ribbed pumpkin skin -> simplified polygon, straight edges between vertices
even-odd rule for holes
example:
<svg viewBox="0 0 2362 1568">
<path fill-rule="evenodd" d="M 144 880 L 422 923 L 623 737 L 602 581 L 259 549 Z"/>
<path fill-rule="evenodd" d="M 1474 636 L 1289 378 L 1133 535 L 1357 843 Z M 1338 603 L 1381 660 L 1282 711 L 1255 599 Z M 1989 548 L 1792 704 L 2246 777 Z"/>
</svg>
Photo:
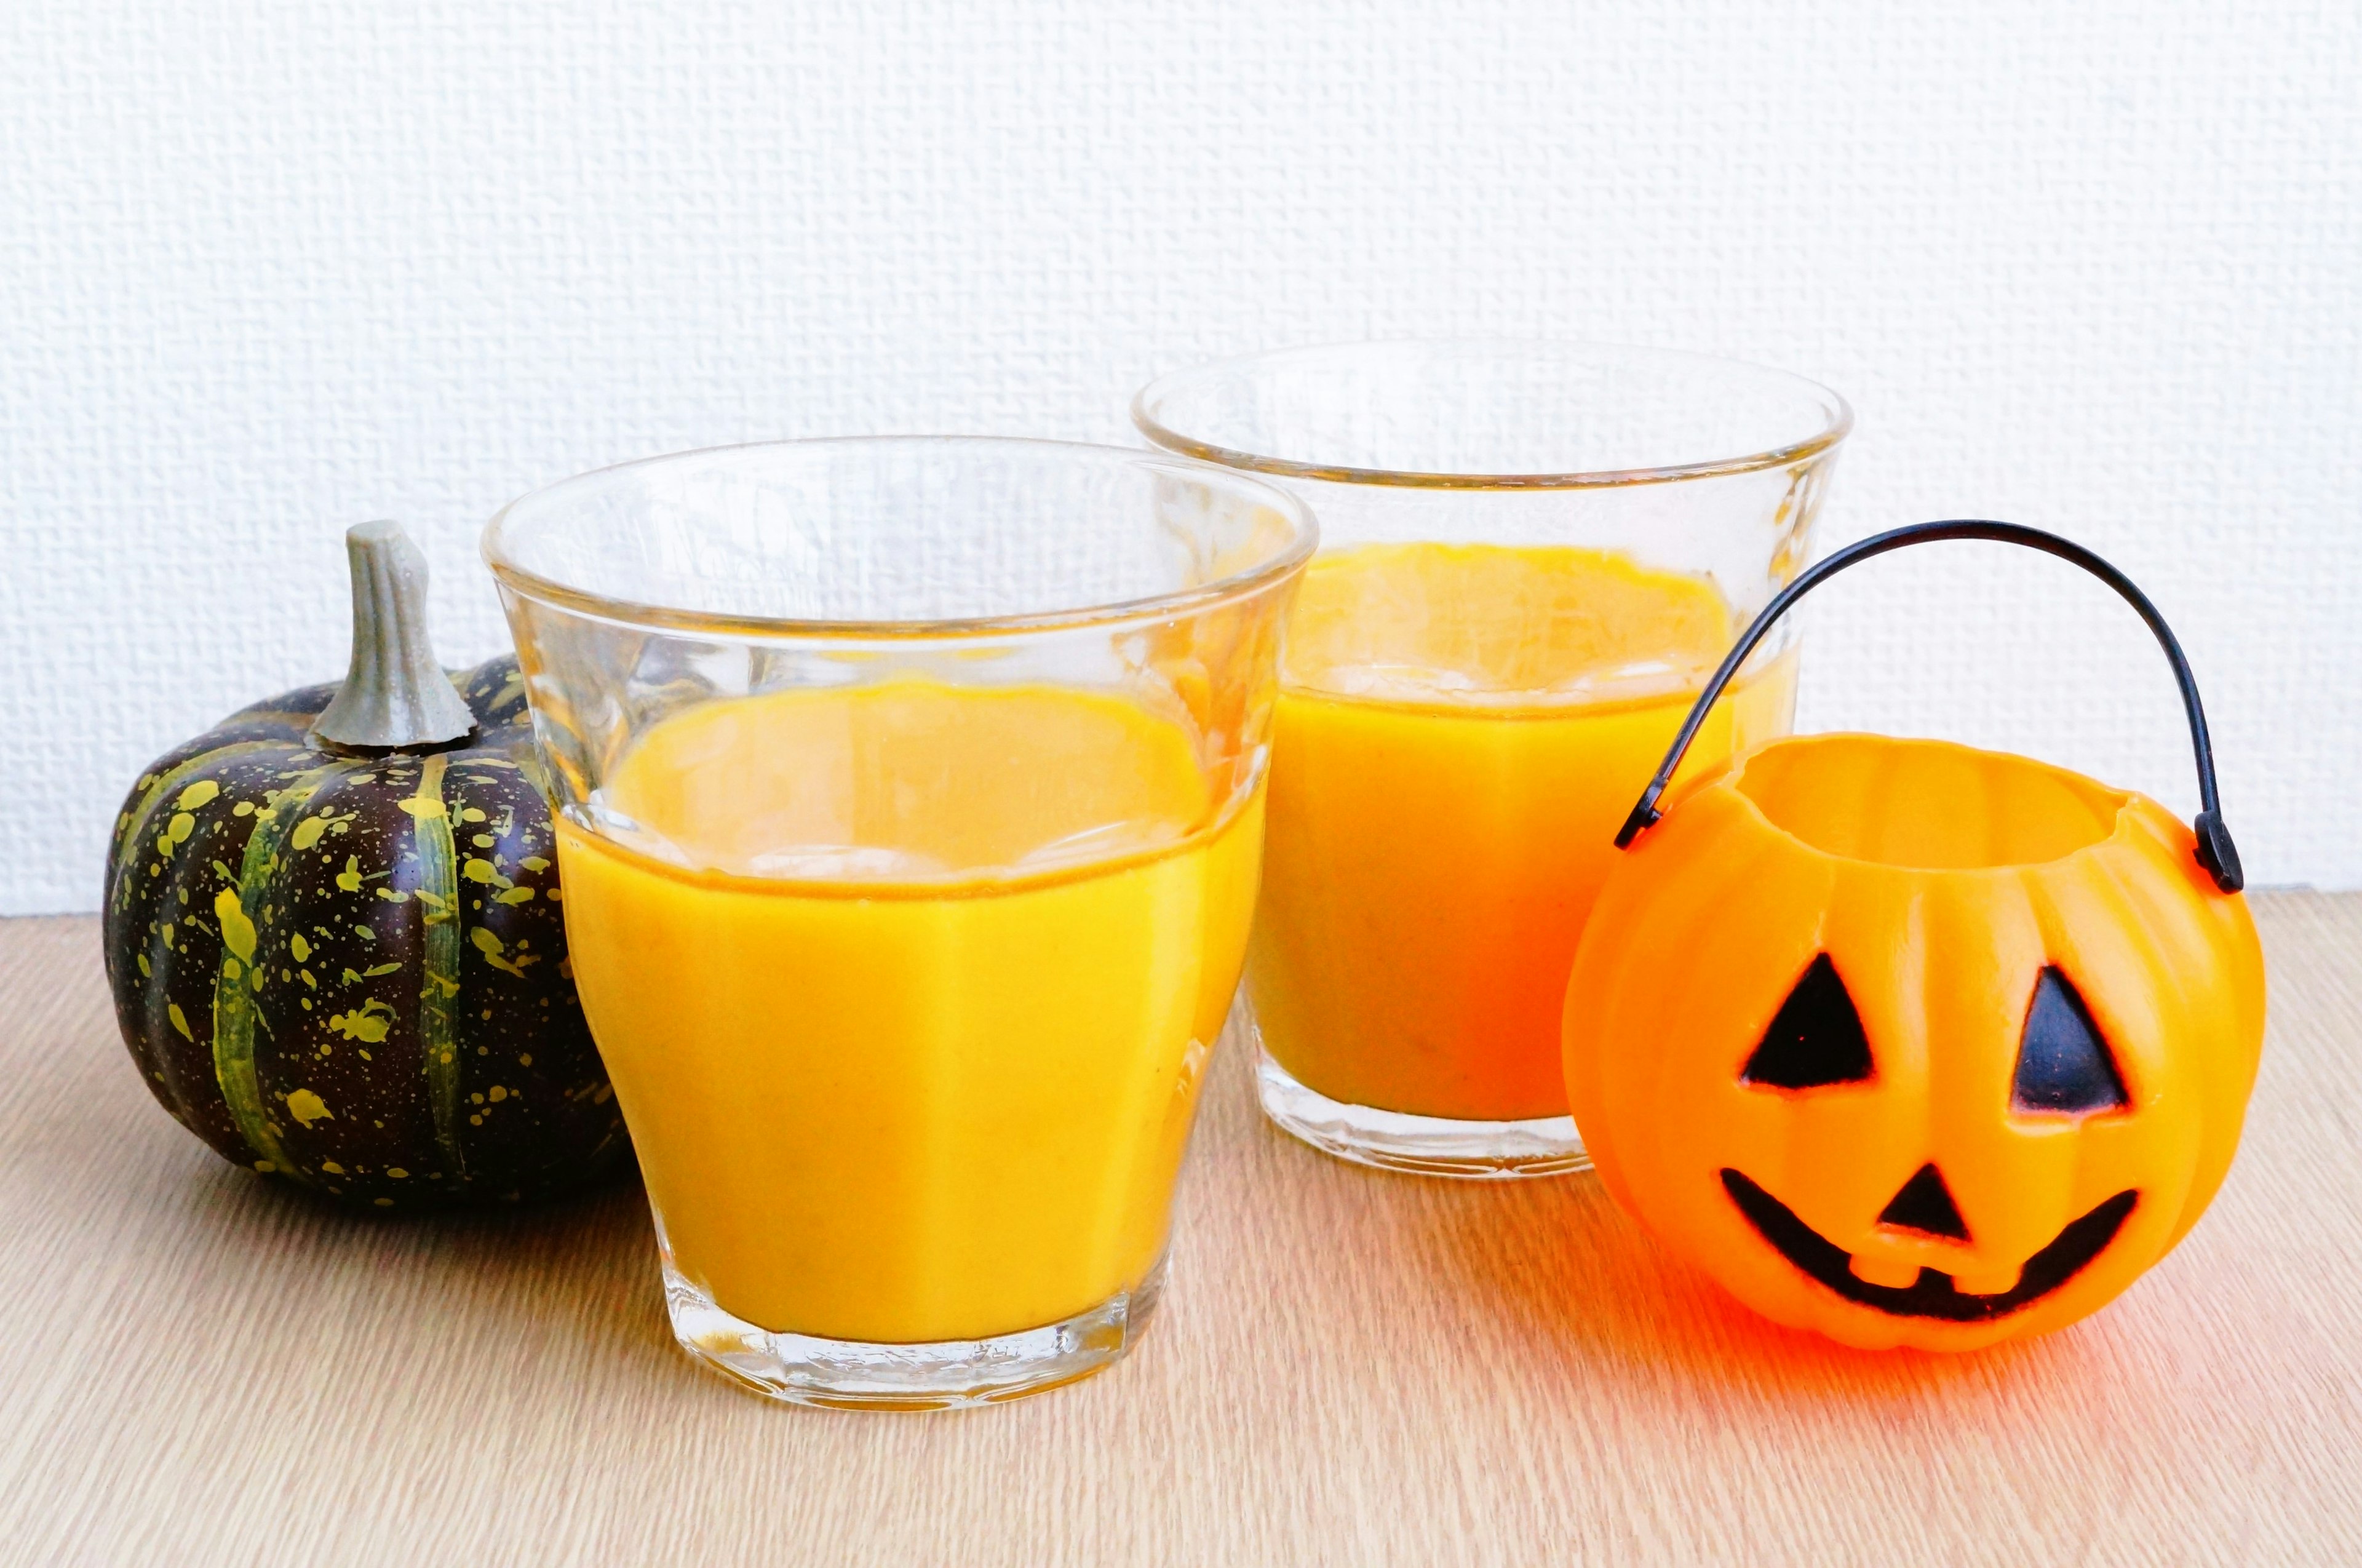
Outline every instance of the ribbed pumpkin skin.
<svg viewBox="0 0 2362 1568">
<path fill-rule="evenodd" d="M 548 808 L 535 780 L 529 720 L 514 658 L 501 657 L 456 679 L 480 728 L 472 743 L 420 756 L 334 756 L 307 745 L 305 732 L 337 688 L 307 687 L 247 709 L 150 766 L 124 804 L 111 851 L 104 930 L 107 968 L 125 1042 L 159 1101 L 226 1158 L 377 1209 L 540 1198 L 608 1169 L 627 1147 L 619 1113 L 570 982 Z"/>
<path fill-rule="evenodd" d="M 1827 853 L 1782 829 L 1737 785 L 1746 768 L 1784 748 L 1816 797 L 1874 822 L 1900 747 L 1937 748 L 1970 779 L 2042 766 L 2000 754 L 1871 736 L 1817 735 L 1782 742 L 1687 790 L 1620 859 L 1595 906 L 1571 975 L 1563 1021 L 1572 1110 L 1608 1190 L 1625 1210 L 1762 1315 L 1857 1346 L 1962 1350 L 2061 1327 L 2106 1304 L 2180 1241 L 2213 1197 L 2232 1161 L 2257 1064 L 2264 1025 L 2263 957 L 2245 900 L 2221 892 L 2194 860 L 2191 832 L 2153 801 L 2047 770 L 2121 802 L 2099 842 L 2038 863 L 1936 869 Z M 2047 1294 L 1981 1321 L 1913 1315 L 1844 1297 L 1795 1264 L 1742 1214 L 1721 1173 L 1737 1170 L 1885 1286 L 1931 1268 L 1979 1297 L 2014 1291 L 2023 1267 L 2074 1221 L 2131 1190 L 2138 1198 L 2106 1245 Z M 2125 1105 L 2081 1116 L 2027 1110 L 2012 1099 L 2030 996 L 2051 967 L 2077 988 L 2122 1079 Z M 1849 993 L 1875 1066 L 1869 1078 L 1794 1089 L 1744 1080 L 1753 1054 L 1802 975 L 1826 953 Z M 1940 1171 L 1968 1235 L 1955 1239 L 1883 1222 L 1883 1209 L 1929 1164 Z M 2004 793 L 1996 782 L 1919 803 L 1974 825 L 1992 822 Z"/>
</svg>

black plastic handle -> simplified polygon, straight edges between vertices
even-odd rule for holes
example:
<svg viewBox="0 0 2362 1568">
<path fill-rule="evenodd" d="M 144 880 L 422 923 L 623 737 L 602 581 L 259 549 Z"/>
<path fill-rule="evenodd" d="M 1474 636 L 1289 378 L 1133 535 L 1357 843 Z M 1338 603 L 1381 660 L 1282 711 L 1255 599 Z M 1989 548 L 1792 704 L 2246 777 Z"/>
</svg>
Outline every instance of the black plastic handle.
<svg viewBox="0 0 2362 1568">
<path fill-rule="evenodd" d="M 2196 759 L 2202 808 L 2193 823 L 2197 860 L 2224 893 L 2241 891 L 2245 880 L 2235 847 L 2221 815 L 2211 745 L 2199 692 L 2184 653 L 2156 607 L 2128 578 L 2103 558 L 2069 539 L 2027 526 L 1987 520 L 1948 520 L 1913 525 L 1875 535 L 1836 551 L 1798 576 L 1768 603 L 1730 651 L 1697 699 L 1668 753 L 1616 837 L 1620 850 L 1661 818 L 1657 804 L 1713 705 L 1754 647 L 1797 599 L 1827 578 L 1859 561 L 1914 544 L 1948 539 L 1986 540 L 2023 546 L 2066 559 L 2102 580 L 2131 604 L 2150 628 L 2169 658 L 2186 709 Z"/>
</svg>

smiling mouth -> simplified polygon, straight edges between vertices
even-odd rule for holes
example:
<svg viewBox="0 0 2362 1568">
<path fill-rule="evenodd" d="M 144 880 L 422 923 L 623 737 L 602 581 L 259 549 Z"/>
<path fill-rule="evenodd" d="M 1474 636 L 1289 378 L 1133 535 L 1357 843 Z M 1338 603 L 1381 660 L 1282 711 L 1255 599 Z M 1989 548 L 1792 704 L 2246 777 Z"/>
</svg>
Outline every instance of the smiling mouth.
<svg viewBox="0 0 2362 1568">
<path fill-rule="evenodd" d="M 1734 1203 L 1763 1239 L 1791 1264 L 1845 1299 L 1893 1315 L 1963 1322 L 1989 1321 L 2020 1309 L 2062 1286 L 2107 1246 L 2137 1203 L 2137 1190 L 2121 1191 L 2072 1222 L 2025 1264 L 2018 1284 L 2008 1291 L 1986 1295 L 1960 1292 L 1948 1273 L 1924 1266 L 1910 1286 L 1871 1285 L 1851 1273 L 1850 1255 L 1821 1236 L 1779 1200 L 1738 1170 L 1726 1168 L 1719 1175 Z"/>
</svg>

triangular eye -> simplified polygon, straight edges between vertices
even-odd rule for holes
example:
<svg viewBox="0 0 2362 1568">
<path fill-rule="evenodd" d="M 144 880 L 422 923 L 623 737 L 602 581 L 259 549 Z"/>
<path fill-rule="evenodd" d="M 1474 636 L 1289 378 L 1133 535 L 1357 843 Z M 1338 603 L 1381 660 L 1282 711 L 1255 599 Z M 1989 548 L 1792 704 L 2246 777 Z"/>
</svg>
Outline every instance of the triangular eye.
<svg viewBox="0 0 2362 1568">
<path fill-rule="evenodd" d="M 2016 1110 L 2084 1113 L 2122 1107 L 2130 1103 L 2121 1077 L 2081 997 L 2059 969 L 2047 966 L 2039 977 L 2026 1018 L 2014 1079 L 2013 1106 Z"/>
<path fill-rule="evenodd" d="M 1741 1073 L 1743 1082 L 1794 1089 L 1867 1080 L 1872 1076 L 1872 1062 L 1866 1036 L 1856 1009 L 1827 953 L 1818 955 L 1792 990 Z"/>
</svg>

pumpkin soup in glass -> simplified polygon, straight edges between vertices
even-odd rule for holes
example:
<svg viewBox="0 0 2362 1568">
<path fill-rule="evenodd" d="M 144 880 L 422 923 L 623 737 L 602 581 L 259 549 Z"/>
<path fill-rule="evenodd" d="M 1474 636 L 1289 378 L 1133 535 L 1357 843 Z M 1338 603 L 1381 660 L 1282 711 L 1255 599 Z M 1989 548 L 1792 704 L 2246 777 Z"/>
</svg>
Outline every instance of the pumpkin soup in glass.
<svg viewBox="0 0 2362 1568">
<path fill-rule="evenodd" d="M 1693 356 L 1575 343 L 1424 342 L 1288 350 L 1188 370 L 1150 384 L 1134 402 L 1135 423 L 1160 447 L 1275 478 L 1319 513 L 1325 540 L 1291 611 L 1274 742 L 1265 872 L 1245 983 L 1265 1113 L 1283 1129 L 1341 1158 L 1422 1174 L 1491 1178 L 1559 1174 L 1588 1165 L 1562 1079 L 1558 1022 L 1572 962 L 1621 821 L 1736 634 L 1806 558 L 1809 529 L 1850 415 L 1836 394 L 1790 375 Z M 1752 662 L 1692 749 L 1693 772 L 1787 732 L 1795 694 L 1796 650 L 1785 634 Z"/>
<path fill-rule="evenodd" d="M 810 1403 L 923 1408 L 1004 1399 L 1107 1366 L 1138 1339 L 1161 1286 L 1175 1179 L 1242 963 L 1258 877 L 1281 613 L 1313 546 L 1309 514 L 1278 491 L 1220 469 L 1125 450 L 1018 441 L 919 438 L 775 444 L 657 459 L 571 480 L 512 505 L 488 534 L 555 794 L 574 977 L 646 1176 L 675 1337 L 695 1356 L 767 1394 Z"/>
</svg>

